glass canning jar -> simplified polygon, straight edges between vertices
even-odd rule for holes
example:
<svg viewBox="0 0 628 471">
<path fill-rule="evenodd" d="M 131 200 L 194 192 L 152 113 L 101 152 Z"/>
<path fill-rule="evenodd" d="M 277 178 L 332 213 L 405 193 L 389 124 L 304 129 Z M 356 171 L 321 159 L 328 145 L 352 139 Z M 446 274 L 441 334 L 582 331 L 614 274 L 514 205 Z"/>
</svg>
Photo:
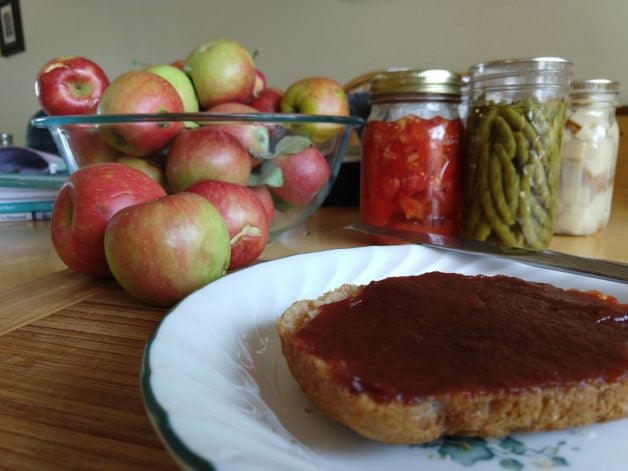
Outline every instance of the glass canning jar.
<svg viewBox="0 0 628 471">
<path fill-rule="evenodd" d="M 461 76 L 453 72 L 441 69 L 417 70 L 411 69 L 388 71 L 373 77 L 370 87 L 371 112 L 362 134 L 361 180 L 360 189 L 360 217 L 363 222 L 378 226 L 456 235 L 461 232 L 462 204 L 462 171 L 463 127 L 459 114 Z M 376 243 L 397 243 L 391 239 L 375 236 L 371 239 Z"/>
<path fill-rule="evenodd" d="M 619 90 L 619 82 L 603 79 L 572 81 L 561 153 L 560 182 L 558 190 L 556 218 L 554 228 L 555 234 L 580 235 L 590 235 L 605 229 L 610 216 L 615 172 L 619 141 L 619 130 L 616 118 L 616 101 Z"/>
<path fill-rule="evenodd" d="M 565 121 L 565 113 L 572 63 L 562 58 L 541 57 L 537 58 L 504 60 L 474 65 L 469 69 L 470 83 L 470 104 L 467 123 L 468 144 L 464 176 L 464 237 L 491 241 L 508 247 L 545 248 L 552 239 L 560 168 L 560 152 Z"/>
</svg>

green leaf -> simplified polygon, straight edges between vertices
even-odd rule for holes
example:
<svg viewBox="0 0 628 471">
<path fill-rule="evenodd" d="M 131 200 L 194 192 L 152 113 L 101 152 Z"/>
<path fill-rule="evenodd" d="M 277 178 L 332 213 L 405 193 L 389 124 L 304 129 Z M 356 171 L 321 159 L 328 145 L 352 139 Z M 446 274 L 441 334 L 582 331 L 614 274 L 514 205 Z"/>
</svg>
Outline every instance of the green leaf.
<svg viewBox="0 0 628 471">
<path fill-rule="evenodd" d="M 279 141 L 275 147 L 275 154 L 295 154 L 300 152 L 311 145 L 311 141 L 307 137 L 294 135 L 284 137 Z"/>
<path fill-rule="evenodd" d="M 507 450 L 515 454 L 520 455 L 525 453 L 526 449 L 525 445 L 521 442 L 513 438 L 508 436 L 501 440 L 500 439 L 499 445 L 502 449 Z"/>
<path fill-rule="evenodd" d="M 252 148 L 248 148 L 247 150 L 252 157 L 262 160 L 269 160 L 276 156 L 276 154 L 272 152 L 268 151 L 258 151 Z"/>
<path fill-rule="evenodd" d="M 499 463 L 502 468 L 507 469 L 518 471 L 520 471 L 524 469 L 524 464 L 519 461 L 515 459 L 502 459 Z"/>
<path fill-rule="evenodd" d="M 555 456 L 553 457 L 549 457 L 548 460 L 551 465 L 551 467 L 564 466 L 569 466 L 568 462 L 565 458 L 561 457 Z"/>
<path fill-rule="evenodd" d="M 258 173 L 252 173 L 249 177 L 247 184 L 249 186 L 267 185 L 273 187 L 281 187 L 283 184 L 283 174 L 281 169 L 275 165 L 274 165 L 269 162 L 262 165 Z"/>
<path fill-rule="evenodd" d="M 454 461 L 466 466 L 470 466 L 479 461 L 491 460 L 495 456 L 488 446 L 486 440 L 481 438 L 467 437 L 449 437 L 446 441 L 438 450 L 440 456 L 448 457 Z"/>
<path fill-rule="evenodd" d="M 294 206 L 284 201 L 284 200 L 273 194 L 272 193 L 273 202 L 276 210 L 280 212 L 286 212 L 292 209 L 293 209 Z"/>
</svg>

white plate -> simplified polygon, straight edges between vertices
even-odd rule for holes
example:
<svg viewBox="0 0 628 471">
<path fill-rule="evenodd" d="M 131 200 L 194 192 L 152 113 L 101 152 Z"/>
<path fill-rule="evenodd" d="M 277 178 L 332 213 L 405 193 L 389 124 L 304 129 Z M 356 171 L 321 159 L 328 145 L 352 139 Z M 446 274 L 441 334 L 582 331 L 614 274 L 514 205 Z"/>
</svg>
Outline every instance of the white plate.
<svg viewBox="0 0 628 471">
<path fill-rule="evenodd" d="M 521 470 L 548 469 L 624 471 L 628 468 L 628 420 L 558 432 L 514 435 L 501 440 L 455 440 L 441 441 L 425 446 L 389 446 L 367 440 L 322 415 L 304 396 L 291 376 L 281 352 L 275 326 L 277 317 L 295 300 L 315 297 L 346 282 L 361 283 L 390 276 L 414 274 L 435 270 L 471 274 L 505 274 L 529 280 L 548 282 L 565 288 L 598 289 L 628 303 L 627 285 L 536 268 L 493 258 L 465 255 L 412 245 L 335 250 L 294 256 L 253 266 L 219 279 L 185 299 L 164 318 L 147 345 L 142 372 L 142 387 L 148 414 L 167 447 L 182 466 L 192 469 L 345 470 Z"/>
</svg>

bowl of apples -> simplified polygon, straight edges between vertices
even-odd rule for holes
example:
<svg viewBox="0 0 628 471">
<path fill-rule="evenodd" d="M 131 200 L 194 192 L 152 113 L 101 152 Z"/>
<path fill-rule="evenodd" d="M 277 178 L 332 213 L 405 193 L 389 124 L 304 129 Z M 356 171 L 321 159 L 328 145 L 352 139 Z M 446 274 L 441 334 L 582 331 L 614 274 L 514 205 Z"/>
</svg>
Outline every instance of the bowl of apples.
<svg viewBox="0 0 628 471">
<path fill-rule="evenodd" d="M 351 133 L 364 122 L 351 114 L 345 89 L 331 78 L 315 76 L 298 79 L 284 90 L 266 85 L 266 77 L 257 67 L 252 56 L 242 44 L 230 39 L 220 38 L 196 46 L 185 59 L 158 65 L 137 64 L 111 81 L 99 64 L 83 56 L 58 56 L 45 63 L 36 74 L 35 91 L 44 115 L 31 120 L 31 126 L 48 129 L 70 172 L 57 196 L 50 221 L 51 240 L 58 255 L 71 270 L 97 278 L 114 277 L 128 293 L 141 301 L 158 306 L 172 306 L 188 294 L 231 271 L 252 264 L 262 253 L 266 244 L 311 215 L 327 197 L 337 177 Z"/>
<path fill-rule="evenodd" d="M 347 97 L 342 87 L 333 80 L 325 77 L 310 77 L 298 80 L 284 90 L 267 86 L 265 76 L 254 66 L 250 56 L 238 42 L 220 39 L 199 46 L 181 63 L 143 67 L 125 72 L 111 81 L 95 62 L 83 57 L 57 57 L 43 66 L 36 77 L 36 93 L 46 115 L 32 120 L 33 127 L 48 128 L 71 173 L 87 166 L 110 162 L 116 162 L 139 169 L 160 183 L 169 194 L 198 189 L 208 180 L 227 183 L 223 199 L 231 197 L 227 193 L 233 185 L 252 190 L 263 204 L 269 222 L 269 241 L 303 221 L 319 207 L 328 195 L 337 177 L 352 130 L 364 122 L 350 114 Z"/>
<path fill-rule="evenodd" d="M 302 222 L 318 208 L 328 195 L 337 177 L 352 129 L 362 123 L 358 118 L 350 117 L 272 113 L 227 113 L 204 112 L 200 113 L 165 113 L 50 116 L 33 119 L 33 126 L 49 128 L 56 144 L 70 171 L 73 172 L 85 166 L 108 162 L 118 162 L 141 170 L 160 183 L 168 193 L 177 193 L 200 187 L 205 181 L 213 180 L 246 187 L 255 193 L 262 202 L 269 222 L 269 240 L 273 240 L 284 231 Z"/>
</svg>

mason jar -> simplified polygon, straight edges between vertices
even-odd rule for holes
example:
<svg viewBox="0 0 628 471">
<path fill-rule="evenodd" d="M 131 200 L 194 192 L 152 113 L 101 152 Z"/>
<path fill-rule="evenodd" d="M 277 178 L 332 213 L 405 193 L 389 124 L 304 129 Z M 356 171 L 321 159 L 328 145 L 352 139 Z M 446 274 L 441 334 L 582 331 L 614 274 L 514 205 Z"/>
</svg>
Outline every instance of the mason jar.
<svg viewBox="0 0 628 471">
<path fill-rule="evenodd" d="M 589 235 L 594 234 L 606 228 L 610 216 L 613 192 L 613 188 L 619 141 L 619 130 L 616 118 L 616 103 L 619 90 L 619 82 L 603 79 L 572 81 L 561 155 L 560 181 L 558 191 L 556 217 L 554 228 L 555 234 L 578 235 Z"/>
<path fill-rule="evenodd" d="M 440 69 L 423 70 L 394 70 L 379 74 L 372 79 L 370 87 L 371 111 L 363 131 L 362 144 L 360 199 L 360 217 L 363 222 L 378 226 L 451 235 L 460 235 L 462 216 L 462 158 L 463 127 L 459 114 L 461 76 L 457 73 Z M 397 243 L 390 239 L 375 236 L 371 239 L 376 243 Z"/>
<path fill-rule="evenodd" d="M 572 63 L 562 58 L 541 57 L 537 58 L 504 60 L 474 65 L 469 69 L 470 85 L 470 104 L 467 123 L 468 142 L 464 178 L 465 197 L 463 233 L 466 238 L 491 241 L 507 247 L 546 248 L 551 241 L 556 210 L 560 165 L 560 156 Z"/>
</svg>

